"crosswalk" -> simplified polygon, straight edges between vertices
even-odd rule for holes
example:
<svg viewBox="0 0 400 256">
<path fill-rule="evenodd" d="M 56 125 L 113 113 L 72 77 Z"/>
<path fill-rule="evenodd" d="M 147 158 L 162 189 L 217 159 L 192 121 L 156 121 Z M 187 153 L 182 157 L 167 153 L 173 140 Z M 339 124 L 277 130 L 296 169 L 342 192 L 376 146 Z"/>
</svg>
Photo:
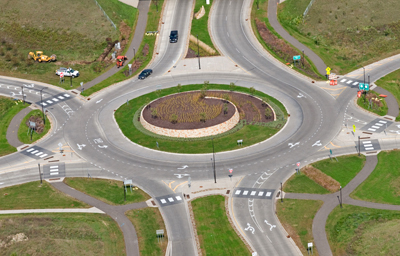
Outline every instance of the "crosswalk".
<svg viewBox="0 0 400 256">
<path fill-rule="evenodd" d="M 344 83 L 349 85 L 353 85 L 356 86 L 360 83 L 359 82 L 344 78 L 340 80 L 339 81 L 339 82 Z"/>
<path fill-rule="evenodd" d="M 360 142 L 361 146 L 361 151 L 366 151 L 379 150 L 381 149 L 378 140 L 364 140 Z"/>
<path fill-rule="evenodd" d="M 183 202 L 183 197 L 181 193 L 175 193 L 177 194 L 173 194 L 157 197 L 156 196 L 156 200 L 160 203 L 158 204 L 162 207 L 171 205 L 178 204 Z"/>
<path fill-rule="evenodd" d="M 38 103 L 39 104 L 45 106 L 46 106 L 59 103 L 59 102 L 64 101 L 70 98 L 72 96 L 66 93 L 64 93 L 62 94 L 56 95 L 49 98 L 43 100 L 42 102 Z"/>
<path fill-rule="evenodd" d="M 273 195 L 275 190 L 267 189 L 246 188 L 245 188 L 236 188 L 233 193 L 233 196 L 236 197 L 248 198 L 265 199 L 271 199 Z"/>
<path fill-rule="evenodd" d="M 50 155 L 55 154 L 50 151 L 47 150 L 40 147 L 35 146 L 30 148 L 29 148 L 20 152 L 21 153 L 27 156 L 31 157 L 35 159 L 42 159 Z"/>
<path fill-rule="evenodd" d="M 43 166 L 43 173 L 44 179 L 52 179 L 56 178 L 65 177 L 65 163 L 61 162 L 56 162 L 58 163 L 54 163 L 48 164 Z"/>
<path fill-rule="evenodd" d="M 394 122 L 384 120 L 377 118 L 360 129 L 362 130 L 379 133 L 383 131 L 393 123 Z"/>
</svg>

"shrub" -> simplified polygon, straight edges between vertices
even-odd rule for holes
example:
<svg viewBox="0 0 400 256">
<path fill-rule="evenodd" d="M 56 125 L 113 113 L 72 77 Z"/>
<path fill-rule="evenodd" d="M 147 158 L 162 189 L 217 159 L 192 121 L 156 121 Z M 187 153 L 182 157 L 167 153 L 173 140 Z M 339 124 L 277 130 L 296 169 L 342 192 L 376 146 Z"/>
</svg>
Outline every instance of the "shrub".
<svg viewBox="0 0 400 256">
<path fill-rule="evenodd" d="M 172 114 L 170 117 L 170 119 L 171 123 L 175 123 L 173 124 L 177 123 L 177 118 L 178 118 L 176 114 Z"/>
<path fill-rule="evenodd" d="M 207 113 L 204 112 L 200 113 L 200 121 L 201 121 L 205 122 L 206 120 L 206 114 Z"/>
<path fill-rule="evenodd" d="M 250 87 L 249 90 L 250 94 L 253 96 L 255 92 L 255 88 L 254 87 Z"/>
<path fill-rule="evenodd" d="M 151 108 L 151 114 L 153 118 L 156 118 L 157 116 L 157 109 L 155 108 Z"/>
<path fill-rule="evenodd" d="M 5 60 L 7 61 L 11 61 L 11 56 L 10 52 L 7 52 L 5 55 Z"/>
<path fill-rule="evenodd" d="M 181 84 L 178 84 L 177 87 L 178 92 L 180 92 L 182 87 Z"/>
<path fill-rule="evenodd" d="M 272 110 L 271 109 L 267 107 L 265 110 L 265 116 L 268 120 L 269 119 L 272 117 Z"/>
<path fill-rule="evenodd" d="M 229 86 L 230 90 L 230 91 L 234 91 L 236 86 L 235 87 L 235 83 L 231 82 Z"/>
</svg>

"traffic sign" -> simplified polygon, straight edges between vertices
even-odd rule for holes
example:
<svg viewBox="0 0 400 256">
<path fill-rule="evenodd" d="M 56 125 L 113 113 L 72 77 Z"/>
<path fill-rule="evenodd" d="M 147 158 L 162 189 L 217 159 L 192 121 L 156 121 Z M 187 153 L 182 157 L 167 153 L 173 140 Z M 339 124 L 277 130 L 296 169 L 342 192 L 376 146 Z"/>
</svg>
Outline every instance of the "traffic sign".
<svg viewBox="0 0 400 256">
<path fill-rule="evenodd" d="M 333 154 L 331 148 L 330 151 L 331 156 Z"/>
<path fill-rule="evenodd" d="M 326 70 L 328 72 L 332 69 L 329 67 L 327 67 Z"/>
<path fill-rule="evenodd" d="M 301 55 L 296 55 L 298 56 L 293 56 L 293 60 L 295 61 L 296 60 L 300 60 L 301 59 Z"/>
<path fill-rule="evenodd" d="M 234 169 L 229 169 L 229 171 L 232 175 L 233 170 Z"/>
<path fill-rule="evenodd" d="M 354 124 L 353 126 L 353 132 L 357 131 L 356 130 L 356 126 Z"/>
<path fill-rule="evenodd" d="M 360 90 L 364 90 L 364 83 L 359 83 L 359 88 Z"/>
<path fill-rule="evenodd" d="M 357 93 L 357 97 L 360 98 L 362 93 L 362 91 L 358 91 Z"/>
<path fill-rule="evenodd" d="M 298 168 L 300 166 L 300 162 L 298 162 L 296 164 Z"/>
<path fill-rule="evenodd" d="M 364 86 L 364 90 L 367 91 L 369 91 L 369 84 L 365 84 Z"/>
</svg>

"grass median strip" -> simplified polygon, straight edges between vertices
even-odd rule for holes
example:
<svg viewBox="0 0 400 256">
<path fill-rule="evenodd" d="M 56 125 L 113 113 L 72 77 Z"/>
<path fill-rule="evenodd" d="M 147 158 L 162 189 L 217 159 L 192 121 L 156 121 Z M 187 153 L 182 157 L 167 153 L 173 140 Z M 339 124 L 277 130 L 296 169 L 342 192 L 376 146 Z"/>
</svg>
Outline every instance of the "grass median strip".
<svg viewBox="0 0 400 256">
<path fill-rule="evenodd" d="M 149 64 L 153 57 L 156 39 L 159 35 L 145 35 L 138 50 L 136 48 L 136 58 L 129 61 L 129 64 L 136 63 L 133 65 L 140 65 L 132 75 L 132 76 L 125 75 L 129 69 L 127 62 L 122 69 L 113 75 L 92 87 L 82 92 L 82 96 L 88 96 L 94 93 L 113 84 L 129 79 L 137 74 Z M 159 11 L 157 13 L 157 7 L 153 0 L 149 7 L 146 29 L 146 31 L 158 31 L 159 24 L 162 11 L 161 10 L 161 6 L 163 6 L 164 0 L 158 0 L 158 7 Z"/>
<path fill-rule="evenodd" d="M 392 151 L 383 151 L 378 154 L 378 163 L 375 169 L 365 181 L 360 185 L 351 193 L 351 197 L 361 200 L 374 202 L 378 203 L 382 203 L 400 205 L 400 174 L 398 170 L 400 169 L 400 164 L 398 160 L 400 156 L 400 150 L 394 150 Z"/>
<path fill-rule="evenodd" d="M 55 189 L 48 183 L 44 181 L 42 185 L 39 181 L 35 181 L 13 186 L 0 189 L 0 210 L 34 209 L 64 208 L 89 208 L 92 207 L 80 201 L 74 199 L 62 193 Z"/>
<path fill-rule="evenodd" d="M 321 186 L 305 175 L 305 174 L 301 173 L 300 175 L 295 174 L 286 181 L 284 185 L 283 189 L 285 192 L 294 193 L 301 193 L 320 194 L 325 194 L 330 193 L 328 190 Z"/>
<path fill-rule="evenodd" d="M 29 106 L 28 104 L 22 104 L 22 102 L 13 100 L 5 97 L 0 97 L 0 156 L 3 156 L 17 151 L 17 149 L 10 145 L 7 140 L 6 136 L 9 125 L 14 116 L 20 112 L 23 109 Z"/>
<path fill-rule="evenodd" d="M 165 255 L 168 242 L 167 230 L 166 229 L 160 212 L 158 208 L 146 208 L 142 209 L 132 210 L 125 213 L 134 225 L 138 237 L 140 256 L 161 256 Z M 161 230 L 162 228 L 164 231 L 164 238 L 159 237 L 160 242 L 156 236 L 156 230 Z"/>
<path fill-rule="evenodd" d="M 93 178 L 67 178 L 63 180 L 67 185 L 82 192 L 98 199 L 108 204 L 113 205 L 120 205 L 141 202 L 148 200 L 151 197 L 138 188 L 134 188 L 131 192 L 129 187 L 127 187 L 126 197 L 126 201 L 124 201 L 124 194 L 123 183 L 122 181 L 101 179 Z"/>
<path fill-rule="evenodd" d="M 38 117 L 42 118 L 42 111 L 38 110 L 33 110 L 25 116 L 20 125 L 18 132 L 18 138 L 22 143 L 26 144 L 30 144 L 40 139 L 46 135 L 49 130 L 50 130 L 51 126 L 51 125 L 47 118 L 47 120 L 43 130 L 40 134 L 35 131 L 33 131 L 32 136 L 32 141 L 31 138 L 31 133 L 27 130 L 29 130 L 29 128 L 26 124 L 26 123 L 31 116 Z"/>
<path fill-rule="evenodd" d="M 123 105 L 116 111 L 115 116 L 117 122 L 124 135 L 132 141 L 140 145 L 157 150 L 161 150 L 170 152 L 199 153 L 207 153 L 212 152 L 212 145 L 211 140 L 185 141 L 177 141 L 162 138 L 158 138 L 143 134 L 133 125 L 133 117 L 136 111 L 147 102 L 163 96 L 175 93 L 195 90 L 199 90 L 203 88 L 203 84 L 196 84 L 183 86 L 179 89 L 175 87 L 164 89 L 159 93 L 153 92 L 134 99 Z M 229 135 L 214 139 L 215 152 L 218 152 L 242 148 L 242 146 L 237 144 L 237 140 L 243 139 L 243 146 L 248 146 L 265 140 L 275 134 L 279 129 L 262 126 L 252 125 L 246 125 L 238 131 Z M 287 116 L 286 108 L 277 100 L 259 91 L 255 91 L 254 95 L 265 98 L 277 105 L 285 117 Z M 230 85 L 225 85 L 209 84 L 207 89 L 230 90 Z M 243 87 L 235 86 L 235 91 L 249 93 L 249 89 Z"/>
<path fill-rule="evenodd" d="M 313 219 L 315 215 L 324 202 L 320 201 L 288 199 L 284 199 L 283 203 L 276 201 L 276 205 L 277 215 L 280 221 L 287 232 L 290 235 L 304 255 L 307 255 L 307 243 L 308 243 L 313 241 L 312 226 Z M 314 249 L 314 254 L 318 256 L 318 251 Z"/>
<path fill-rule="evenodd" d="M 193 200 L 191 203 L 195 219 L 198 237 L 199 237 L 200 245 L 203 255 L 219 255 L 227 255 L 236 256 L 250 255 L 249 251 L 243 242 L 238 236 L 232 227 L 226 215 L 225 204 L 225 197 L 218 195 L 214 196 L 210 196 Z"/>
<path fill-rule="evenodd" d="M 342 210 L 338 205 L 329 215 L 326 224 L 326 231 L 328 239 L 333 255 L 400 255 L 400 244 L 398 240 L 400 233 L 400 211 L 394 211 L 366 208 L 344 204 Z"/>
<path fill-rule="evenodd" d="M 1 255 L 54 255 L 65 256 L 74 255 L 89 256 L 93 255 L 106 256 L 110 255 L 117 256 L 126 255 L 123 235 L 117 224 L 113 219 L 106 215 L 101 214 L 63 213 L 52 213 L 50 214 L 36 214 L 4 215 L 0 216 L 0 235 Z"/>
</svg>

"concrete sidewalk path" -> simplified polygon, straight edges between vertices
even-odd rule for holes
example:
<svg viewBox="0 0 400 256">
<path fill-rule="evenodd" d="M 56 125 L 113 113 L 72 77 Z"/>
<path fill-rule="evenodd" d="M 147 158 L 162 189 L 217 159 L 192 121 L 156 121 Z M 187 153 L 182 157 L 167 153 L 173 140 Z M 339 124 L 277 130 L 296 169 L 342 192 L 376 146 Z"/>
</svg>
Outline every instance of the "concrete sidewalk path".
<svg viewBox="0 0 400 256">
<path fill-rule="evenodd" d="M 374 87 L 374 91 L 380 94 L 384 94 L 388 96 L 385 99 L 386 102 L 388 107 L 388 111 L 387 115 L 392 116 L 396 118 L 399 114 L 399 106 L 397 101 L 393 94 L 385 89 L 382 88 L 378 86 L 375 89 Z"/>
<path fill-rule="evenodd" d="M 7 130 L 6 137 L 7 140 L 10 145 L 16 148 L 20 147 L 21 146 L 25 144 L 18 140 L 18 131 L 21 123 L 23 119 L 32 109 L 28 106 L 20 111 L 19 113 L 14 116 L 9 125 Z"/>
<path fill-rule="evenodd" d="M 319 73 L 323 75 L 325 75 L 327 66 L 326 65 L 320 57 L 310 49 L 301 43 L 296 39 L 289 34 L 282 26 L 279 22 L 277 18 L 277 5 L 279 0 L 269 0 L 268 7 L 268 19 L 271 25 L 278 34 L 282 36 L 285 40 L 301 51 L 304 50 L 305 55 L 311 60 L 316 67 Z"/>
<path fill-rule="evenodd" d="M 34 213 L 98 213 L 102 214 L 106 213 L 102 211 L 95 207 L 90 207 L 92 208 L 77 208 L 57 209 L 32 209 L 12 210 L 0 210 L 0 214 L 15 214 Z"/>
<path fill-rule="evenodd" d="M 129 62 L 134 56 L 133 48 L 137 49 L 136 50 L 136 55 L 138 50 L 143 39 L 147 23 L 148 13 L 151 1 L 139 1 L 138 9 L 139 11 L 139 15 L 135 30 L 135 32 L 126 54 Z M 83 89 L 85 90 L 101 82 L 119 71 L 119 69 L 115 66 L 109 70 L 101 75 L 97 77 L 93 80 L 84 84 Z"/>
<path fill-rule="evenodd" d="M 77 199 L 95 207 L 103 211 L 112 218 L 116 221 L 123 233 L 124 237 L 126 252 L 126 256 L 140 256 L 139 252 L 138 239 L 135 229 L 133 225 L 129 219 L 124 215 L 125 211 L 129 210 L 134 209 L 146 208 L 147 206 L 146 202 L 136 203 L 129 205 L 129 209 L 125 206 L 112 206 L 74 189 L 62 182 L 58 182 L 56 183 L 51 183 L 52 186 L 58 190 Z"/>
</svg>

